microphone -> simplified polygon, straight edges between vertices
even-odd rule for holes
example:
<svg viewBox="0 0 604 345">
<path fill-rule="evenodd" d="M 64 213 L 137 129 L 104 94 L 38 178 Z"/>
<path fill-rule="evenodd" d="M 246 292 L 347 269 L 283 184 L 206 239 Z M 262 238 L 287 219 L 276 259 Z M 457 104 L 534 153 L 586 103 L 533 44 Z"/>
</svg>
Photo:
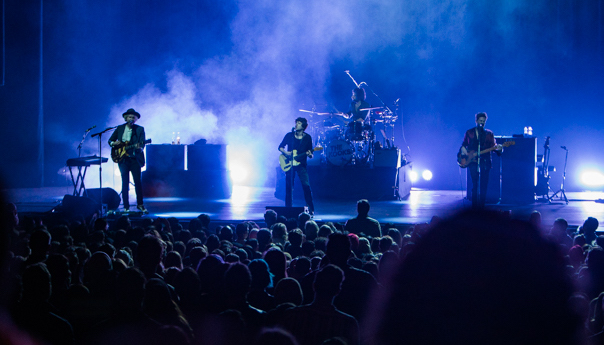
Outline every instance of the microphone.
<svg viewBox="0 0 604 345">
<path fill-rule="evenodd" d="M 292 127 L 292 132 L 296 131 L 295 130 L 295 127 Z"/>
<path fill-rule="evenodd" d="M 86 132 L 88 132 L 95 128 L 96 126 L 97 125 L 93 125 L 93 126 L 86 130 Z"/>
<path fill-rule="evenodd" d="M 348 74 L 349 72 L 349 70 L 345 70 L 344 72 Z"/>
<path fill-rule="evenodd" d="M 126 122 L 128 123 L 126 124 L 129 124 L 131 127 L 133 123 L 133 121 L 131 120 Z"/>
<path fill-rule="evenodd" d="M 398 104 L 399 100 L 400 102 L 400 98 L 396 99 L 398 100 L 395 100 L 393 104 L 396 104 L 394 105 Z"/>
<path fill-rule="evenodd" d="M 561 146 L 562 149 L 567 150 L 566 146 Z"/>
</svg>

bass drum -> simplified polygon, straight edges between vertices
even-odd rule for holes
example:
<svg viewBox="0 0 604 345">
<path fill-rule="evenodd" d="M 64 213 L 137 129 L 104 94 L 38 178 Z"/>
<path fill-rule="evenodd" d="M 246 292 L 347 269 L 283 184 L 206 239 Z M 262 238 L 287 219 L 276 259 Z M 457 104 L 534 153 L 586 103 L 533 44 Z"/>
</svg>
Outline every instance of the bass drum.
<svg viewBox="0 0 604 345">
<path fill-rule="evenodd" d="M 326 148 L 325 153 L 327 161 L 331 164 L 338 166 L 343 166 L 351 163 L 354 153 L 354 147 L 347 141 L 338 139 L 330 141 Z"/>
</svg>

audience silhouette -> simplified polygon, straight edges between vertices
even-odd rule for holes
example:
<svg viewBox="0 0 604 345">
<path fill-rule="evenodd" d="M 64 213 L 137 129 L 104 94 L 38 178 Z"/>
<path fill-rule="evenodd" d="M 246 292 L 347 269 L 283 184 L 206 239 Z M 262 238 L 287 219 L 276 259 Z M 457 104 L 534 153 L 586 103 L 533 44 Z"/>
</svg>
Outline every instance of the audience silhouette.
<svg viewBox="0 0 604 345">
<path fill-rule="evenodd" d="M 402 227 L 381 223 L 369 217 L 369 202 L 361 199 L 357 204 L 358 215 L 345 224 L 320 222 L 304 213 L 288 220 L 271 210 L 265 211 L 263 228 L 250 221 L 212 226 L 210 216 L 203 214 L 186 224 L 175 218 L 132 220 L 127 215 L 114 220 L 53 217 L 47 224 L 41 219 L 19 215 L 16 204 L 5 204 L 2 237 L 3 278 L 0 315 L 0 342 L 10 337 L 53 344 L 427 344 L 443 343 L 536 344 L 544 343 L 567 344 L 604 343 L 604 319 L 604 237 L 597 237 L 598 219 L 589 217 L 577 230 L 560 217 L 547 229 L 536 212 L 527 223 L 510 218 L 510 214 L 484 211 L 463 212 L 447 218 L 436 217 L 429 223 Z"/>
</svg>

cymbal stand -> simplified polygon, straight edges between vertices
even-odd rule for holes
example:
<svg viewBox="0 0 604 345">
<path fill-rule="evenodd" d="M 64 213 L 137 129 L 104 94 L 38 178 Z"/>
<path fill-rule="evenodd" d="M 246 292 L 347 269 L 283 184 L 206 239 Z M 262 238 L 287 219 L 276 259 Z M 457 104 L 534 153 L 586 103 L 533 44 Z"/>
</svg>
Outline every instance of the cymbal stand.
<svg viewBox="0 0 604 345">
<path fill-rule="evenodd" d="M 362 81 L 363 82 L 359 83 L 359 86 L 364 84 L 376 98 L 380 101 L 382 105 L 385 110 L 385 112 L 391 116 L 394 116 L 394 113 L 392 111 L 385 103 L 380 97 L 366 82 Z M 393 126 L 392 135 L 393 135 L 391 143 L 394 148 L 394 128 Z"/>
<path fill-rule="evenodd" d="M 566 151 L 564 168 L 563 175 L 563 179 L 561 185 L 561 189 L 554 193 L 552 196 L 548 198 L 549 204 L 559 193 L 559 200 L 564 200 L 567 205 L 569 202 L 567 197 L 565 193 L 565 182 L 567 166 L 568 154 L 568 150 L 565 145 L 560 147 Z"/>
</svg>

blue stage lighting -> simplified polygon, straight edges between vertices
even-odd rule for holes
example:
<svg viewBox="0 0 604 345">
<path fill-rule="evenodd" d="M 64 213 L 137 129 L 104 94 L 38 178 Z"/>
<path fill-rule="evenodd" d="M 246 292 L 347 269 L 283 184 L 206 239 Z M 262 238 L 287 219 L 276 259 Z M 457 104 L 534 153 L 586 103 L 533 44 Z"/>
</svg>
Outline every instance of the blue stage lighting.
<svg viewBox="0 0 604 345">
<path fill-rule="evenodd" d="M 426 169 L 422 173 L 422 178 L 427 181 L 430 181 L 432 179 L 433 175 L 431 171 Z"/>
<path fill-rule="evenodd" d="M 599 171 L 595 170 L 586 170 L 581 173 L 581 183 L 586 186 L 589 187 L 599 187 L 604 186 L 604 174 Z"/>
<path fill-rule="evenodd" d="M 418 173 L 412 170 L 409 173 L 409 177 L 412 182 L 416 182 L 419 178 Z"/>
<path fill-rule="evenodd" d="M 234 185 L 245 185 L 245 182 L 247 182 L 249 175 L 249 169 L 244 162 L 240 161 L 235 161 L 231 160 L 228 164 L 231 178 Z"/>
</svg>

